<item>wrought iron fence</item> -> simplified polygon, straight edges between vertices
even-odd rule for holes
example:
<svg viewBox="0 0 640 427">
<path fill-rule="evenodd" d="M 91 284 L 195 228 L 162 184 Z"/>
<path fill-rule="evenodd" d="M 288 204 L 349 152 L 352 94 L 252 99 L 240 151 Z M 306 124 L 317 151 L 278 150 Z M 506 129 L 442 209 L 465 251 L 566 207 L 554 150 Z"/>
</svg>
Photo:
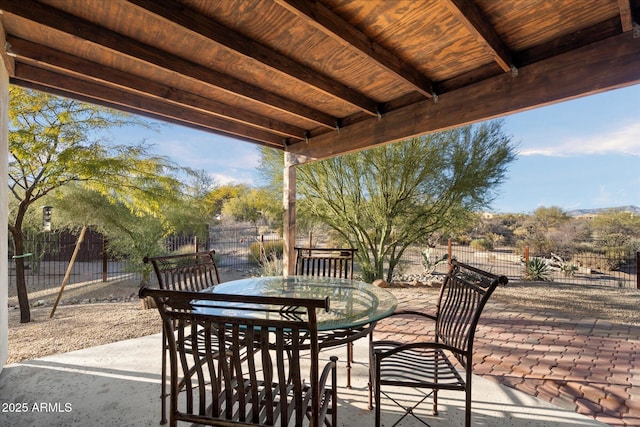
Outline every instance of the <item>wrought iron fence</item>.
<svg viewBox="0 0 640 427">
<path fill-rule="evenodd" d="M 282 238 L 275 234 L 258 235 L 258 227 L 237 227 L 233 228 L 216 228 L 211 230 L 209 239 L 199 241 L 196 237 L 179 235 L 171 236 L 165 240 L 165 248 L 167 253 L 183 251 L 193 251 L 214 249 L 221 274 L 228 278 L 254 273 L 260 266 L 260 257 L 265 248 L 275 248 L 276 253 L 281 254 Z M 25 238 L 25 253 L 26 277 L 27 287 L 41 288 L 53 284 L 60 284 L 69 267 L 69 262 L 78 238 L 74 233 L 59 232 L 30 235 Z M 134 259 L 126 255 L 114 256 L 105 250 L 107 244 L 99 233 L 88 232 L 80 247 L 80 251 L 74 264 L 69 272 L 68 284 L 95 281 L 106 281 L 125 278 L 142 281 L 142 260 Z M 10 252 L 9 267 L 9 286 L 15 287 L 15 257 Z M 9 241 L 9 247 L 13 249 L 13 243 Z"/>
<path fill-rule="evenodd" d="M 260 234 L 257 227 L 212 228 L 208 240 L 201 241 L 189 236 L 172 236 L 165 241 L 168 252 L 214 249 L 221 274 L 228 279 L 259 272 L 261 260 L 278 258 L 282 252 L 282 237 L 276 234 Z M 640 256 L 637 252 L 607 254 L 583 253 L 577 258 L 562 261 L 528 254 L 529 260 L 542 257 L 549 266 L 549 279 L 555 282 L 633 288 L 640 287 L 638 283 L 638 267 Z M 473 249 L 468 246 L 455 245 L 449 249 L 446 245 L 432 248 L 416 247 L 411 247 L 406 250 L 396 272 L 397 277 L 426 274 L 425 255 L 433 263 L 451 250 L 451 255 L 462 261 L 494 273 L 506 275 L 512 280 L 527 280 L 527 253 L 506 247 L 487 251 Z M 26 242 L 29 255 L 25 259 L 27 267 L 26 284 L 43 285 L 50 283 L 60 283 L 67 270 L 77 237 L 69 233 L 40 233 L 34 236 L 28 236 Z M 125 256 L 114 258 L 107 253 L 102 236 L 97 233 L 87 233 L 76 262 L 70 272 L 69 283 L 96 281 L 105 281 L 127 277 L 133 280 L 141 280 L 142 260 L 135 260 Z M 15 286 L 15 272 L 13 259 L 10 259 L 9 281 L 11 286 Z M 446 265 L 440 265 L 434 272 L 446 273 Z M 300 237 L 300 244 L 307 244 L 306 237 Z"/>
<path fill-rule="evenodd" d="M 568 259 L 545 255 L 527 254 L 526 248 L 523 252 L 511 247 L 498 248 L 489 251 L 477 250 L 468 246 L 454 245 L 449 248 L 445 245 L 427 249 L 416 247 L 409 248 L 404 254 L 396 274 L 400 277 L 410 272 L 420 271 L 421 266 L 424 272 L 425 255 L 431 264 L 445 255 L 450 255 L 461 261 L 500 275 L 506 275 L 511 280 L 530 280 L 527 263 L 536 258 L 542 260 L 547 267 L 546 279 L 560 283 L 594 285 L 631 288 L 640 288 L 638 281 L 638 266 L 640 262 L 640 252 L 629 251 L 613 253 L 604 255 L 596 253 L 579 253 Z M 441 273 L 446 272 L 446 265 L 440 265 L 434 272 Z"/>
<path fill-rule="evenodd" d="M 105 281 L 129 277 L 135 280 L 141 280 L 141 275 L 132 268 L 126 257 L 116 258 L 108 255 L 105 249 L 106 243 L 102 235 L 89 229 L 80 247 L 74 265 L 70 268 L 69 262 L 79 236 L 69 232 L 51 232 L 26 235 L 24 241 L 26 253 L 21 255 L 25 263 L 25 279 L 28 287 L 42 288 L 54 284 L 60 284 L 68 272 L 69 276 L 68 283 L 76 283 L 96 281 Z M 9 240 L 9 287 L 15 287 L 15 260 L 18 257 L 13 254 L 13 242 Z"/>
</svg>

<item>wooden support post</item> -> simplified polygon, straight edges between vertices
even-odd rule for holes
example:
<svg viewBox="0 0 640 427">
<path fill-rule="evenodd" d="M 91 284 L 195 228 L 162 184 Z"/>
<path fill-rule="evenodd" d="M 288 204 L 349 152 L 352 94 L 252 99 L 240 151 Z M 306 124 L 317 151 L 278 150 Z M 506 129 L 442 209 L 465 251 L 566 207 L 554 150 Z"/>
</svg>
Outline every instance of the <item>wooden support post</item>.
<svg viewBox="0 0 640 427">
<path fill-rule="evenodd" d="M 55 312 L 62 295 L 64 289 L 68 281 L 76 258 L 79 252 L 80 247 L 86 233 L 87 225 L 83 225 L 83 227 L 77 241 L 70 261 L 64 277 L 55 303 L 50 314 L 50 318 L 52 318 Z"/>
<path fill-rule="evenodd" d="M 296 170 L 295 168 L 296 160 L 295 156 L 286 151 L 284 155 L 285 160 L 284 164 L 283 195 L 284 218 L 283 229 L 283 238 L 284 242 L 283 255 L 283 275 L 286 277 L 295 274 L 295 257 L 294 250 L 296 238 Z"/>
</svg>

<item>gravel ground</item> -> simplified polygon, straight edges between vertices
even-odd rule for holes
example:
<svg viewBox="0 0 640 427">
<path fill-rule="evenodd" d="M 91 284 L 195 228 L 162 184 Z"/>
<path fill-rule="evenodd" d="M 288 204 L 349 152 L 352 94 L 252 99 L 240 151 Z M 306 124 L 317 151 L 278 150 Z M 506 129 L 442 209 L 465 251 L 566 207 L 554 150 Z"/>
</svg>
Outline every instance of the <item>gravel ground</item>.
<svg viewBox="0 0 640 427">
<path fill-rule="evenodd" d="M 19 324 L 20 315 L 14 289 L 9 289 L 9 363 L 36 358 L 44 356 L 161 332 L 159 313 L 154 309 L 145 311 L 137 297 L 138 283 L 122 280 L 108 283 L 96 282 L 66 286 L 62 299 L 64 304 L 59 305 L 52 319 L 49 316 L 59 290 L 59 285 L 44 286 L 30 292 L 30 302 L 44 304 L 31 309 L 32 323 Z M 568 319 L 572 316 L 599 318 L 606 321 L 640 326 L 640 290 L 578 285 L 569 285 L 552 282 L 516 282 L 498 289 L 493 297 L 496 301 L 515 306 L 543 308 L 564 314 Z M 437 292 L 437 288 L 420 288 L 421 291 Z M 411 291 L 405 287 L 401 292 Z"/>
<path fill-rule="evenodd" d="M 8 363 L 41 357 L 47 355 L 71 351 L 98 345 L 161 332 L 161 322 L 157 310 L 144 310 L 137 295 L 139 284 L 133 281 L 121 280 L 106 283 L 94 282 L 66 285 L 59 305 L 51 319 L 50 315 L 59 291 L 59 284 L 42 285 L 37 289 L 29 288 L 29 298 L 32 305 L 38 305 L 31 308 L 31 323 L 20 323 L 20 311 L 14 289 L 9 288 L 9 352 Z"/>
</svg>

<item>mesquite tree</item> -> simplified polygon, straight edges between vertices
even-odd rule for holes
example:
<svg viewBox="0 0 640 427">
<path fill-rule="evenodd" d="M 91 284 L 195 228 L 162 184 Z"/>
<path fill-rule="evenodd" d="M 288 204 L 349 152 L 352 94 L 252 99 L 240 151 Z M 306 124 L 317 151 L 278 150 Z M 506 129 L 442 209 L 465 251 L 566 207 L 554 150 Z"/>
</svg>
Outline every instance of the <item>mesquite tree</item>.
<svg viewBox="0 0 640 427">
<path fill-rule="evenodd" d="M 140 187 L 139 183 L 154 182 L 153 188 L 158 188 L 159 175 L 169 164 L 162 158 L 150 156 L 145 145 L 129 146 L 108 144 L 99 139 L 100 132 L 113 127 L 142 122 L 134 117 L 90 104 L 18 87 L 11 85 L 9 109 L 9 191 L 15 200 L 10 203 L 9 231 L 13 239 L 15 260 L 17 293 L 21 312 L 21 323 L 30 322 L 30 312 L 25 277 L 23 226 L 28 213 L 37 203 L 56 190 L 72 183 L 84 185 L 109 197 L 121 199 L 132 210 L 154 211 L 158 209 L 158 201 L 155 195 Z M 166 180 L 167 185 L 171 185 L 172 180 Z"/>
<path fill-rule="evenodd" d="M 464 226 L 472 217 L 472 213 L 487 207 L 497 194 L 497 188 L 505 177 L 508 164 L 514 160 L 515 154 L 509 137 L 504 134 L 501 121 L 492 121 L 411 139 L 298 167 L 297 185 L 300 210 L 306 210 L 339 233 L 345 241 L 358 249 L 357 256 L 365 280 L 370 281 L 379 278 L 392 279 L 393 273 L 405 250 L 413 244 L 426 242 L 432 234 Z"/>
</svg>

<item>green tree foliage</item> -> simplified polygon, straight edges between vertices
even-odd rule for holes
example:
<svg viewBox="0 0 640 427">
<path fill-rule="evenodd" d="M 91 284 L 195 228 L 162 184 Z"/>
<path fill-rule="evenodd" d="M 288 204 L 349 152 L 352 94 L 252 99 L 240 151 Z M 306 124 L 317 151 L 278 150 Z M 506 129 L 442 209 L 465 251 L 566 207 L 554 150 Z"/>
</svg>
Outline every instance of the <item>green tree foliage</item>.
<svg viewBox="0 0 640 427">
<path fill-rule="evenodd" d="M 560 249 L 556 232 L 568 223 L 570 218 L 562 209 L 556 206 L 548 207 L 543 206 L 536 209 L 531 216 L 526 217 L 519 227 L 516 229 L 515 233 L 520 239 L 519 245 L 524 246 L 529 246 L 537 254 L 549 254 Z"/>
<path fill-rule="evenodd" d="M 391 280 L 394 270 L 406 248 L 415 243 L 425 242 L 432 233 L 453 229 L 469 223 L 472 213 L 489 205 L 496 195 L 496 188 L 504 179 L 507 166 L 515 157 L 509 138 L 502 132 L 502 122 L 495 121 L 473 126 L 469 126 L 396 143 L 299 167 L 298 172 L 298 193 L 300 197 L 300 208 L 307 210 L 338 232 L 344 240 L 358 249 L 357 255 L 365 280 L 384 278 L 385 264 L 387 268 L 386 280 Z"/>
<path fill-rule="evenodd" d="M 165 159 L 151 156 L 146 145 L 128 146 L 106 144 L 102 141 L 94 139 L 100 132 L 118 126 L 142 122 L 127 115 L 107 109 L 68 99 L 17 87 L 11 85 L 9 107 L 9 190 L 13 198 L 9 215 L 9 231 L 13 238 L 16 261 L 16 282 L 22 322 L 30 322 L 30 311 L 24 275 L 24 261 L 19 256 L 24 253 L 23 226 L 30 210 L 53 192 L 74 182 L 99 193 L 111 201 L 120 203 L 132 212 L 154 215 L 162 209 L 162 195 L 174 189 L 175 180 L 161 178 L 170 166 Z"/>
<path fill-rule="evenodd" d="M 591 221 L 591 227 L 593 236 L 598 247 L 606 249 L 629 250 L 640 250 L 640 217 L 630 212 L 625 212 L 612 210 L 595 216 Z"/>
<path fill-rule="evenodd" d="M 162 215 L 153 215 L 141 212 L 134 212 L 123 203 L 109 198 L 98 192 L 82 186 L 71 184 L 57 192 L 54 203 L 56 207 L 56 221 L 59 226 L 70 229 L 78 228 L 79 222 L 89 225 L 93 229 L 104 235 L 107 241 L 107 250 L 115 257 L 126 255 L 132 271 L 140 271 L 143 275 L 143 282 L 148 282 L 151 271 L 149 266 L 140 264 L 143 257 L 150 256 L 163 255 L 166 250 L 163 243 L 168 234 L 176 231 L 171 225 L 171 219 L 164 216 L 171 213 L 164 210 Z M 178 209 L 173 206 L 169 210 L 174 212 Z"/>
<path fill-rule="evenodd" d="M 262 194 L 262 206 L 263 212 L 271 225 L 279 230 L 282 230 L 284 210 L 283 207 L 283 184 L 284 178 L 283 174 L 284 166 L 284 154 L 282 151 L 260 145 L 257 149 L 261 158 L 258 168 L 263 183 L 260 187 Z M 298 216 L 297 221 L 298 227 L 304 228 L 304 218 Z"/>
<path fill-rule="evenodd" d="M 227 185 L 217 186 L 209 191 L 205 197 L 206 203 L 213 215 L 217 217 L 222 214 L 223 206 L 227 201 L 237 197 L 242 193 L 248 190 L 248 186 L 241 184 L 229 184 Z"/>
<path fill-rule="evenodd" d="M 270 204 L 271 206 L 270 193 L 265 189 L 262 188 L 258 189 L 245 187 L 236 196 L 227 200 L 224 204 L 222 210 L 223 215 L 230 217 L 237 221 L 244 222 L 250 222 L 256 224 L 260 219 L 273 220 L 278 223 L 277 219 L 270 216 Z"/>
<path fill-rule="evenodd" d="M 209 235 L 209 225 L 214 221 L 219 211 L 217 204 L 212 201 L 211 195 L 219 188 L 206 171 L 184 168 L 180 181 L 187 181 L 179 189 L 166 195 L 164 214 L 170 224 L 170 231 L 198 237 L 202 241 L 206 241 Z"/>
</svg>

